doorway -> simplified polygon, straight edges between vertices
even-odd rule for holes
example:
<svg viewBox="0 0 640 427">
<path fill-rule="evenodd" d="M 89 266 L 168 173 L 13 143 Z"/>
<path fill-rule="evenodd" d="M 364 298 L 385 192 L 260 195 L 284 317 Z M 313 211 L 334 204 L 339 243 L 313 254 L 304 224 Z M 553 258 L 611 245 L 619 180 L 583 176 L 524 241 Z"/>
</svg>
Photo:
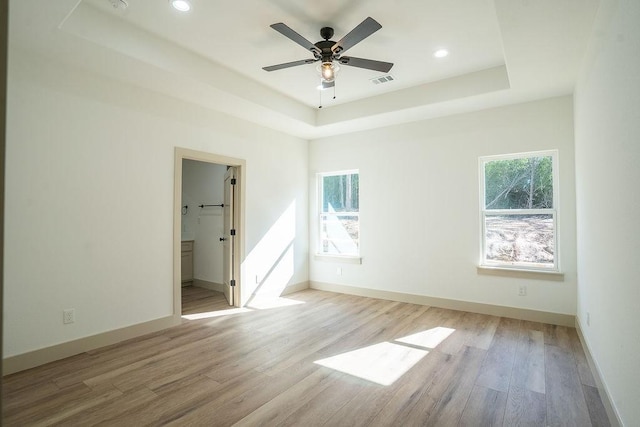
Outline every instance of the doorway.
<svg viewBox="0 0 640 427">
<path fill-rule="evenodd" d="M 182 315 L 182 294 L 183 282 L 195 281 L 204 288 L 211 288 L 215 283 L 188 276 L 190 267 L 183 256 L 196 257 L 198 244 L 194 245 L 196 229 L 200 229 L 203 251 L 199 253 L 201 262 L 214 262 L 218 270 L 220 289 L 215 290 L 224 292 L 228 304 L 237 307 L 242 306 L 240 265 L 244 254 L 243 234 L 244 228 L 244 184 L 245 164 L 244 160 L 181 148 L 175 148 L 174 190 L 174 315 L 178 316 Z M 199 200 L 193 197 L 187 197 L 183 201 L 183 184 L 184 172 L 195 165 L 205 170 L 213 171 L 213 176 L 221 170 L 225 180 L 216 185 L 225 186 L 224 200 Z M 189 228 L 184 219 L 189 213 L 192 221 L 197 218 L 198 226 Z M 192 254 L 187 253 L 182 249 L 188 246 L 191 241 Z M 199 182 L 196 187 L 206 187 L 211 182 Z M 219 220 L 220 224 L 215 231 L 210 225 Z M 197 173 L 195 178 L 189 174 L 189 180 L 198 179 Z M 210 247 L 215 244 L 215 249 Z M 205 272 L 201 274 L 212 274 Z"/>
</svg>

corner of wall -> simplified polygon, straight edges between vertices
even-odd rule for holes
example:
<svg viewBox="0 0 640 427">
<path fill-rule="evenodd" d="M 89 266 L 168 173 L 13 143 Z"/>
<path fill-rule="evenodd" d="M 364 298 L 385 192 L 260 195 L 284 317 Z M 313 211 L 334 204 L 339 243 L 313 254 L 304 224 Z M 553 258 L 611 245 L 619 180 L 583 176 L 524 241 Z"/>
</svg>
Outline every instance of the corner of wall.
<svg viewBox="0 0 640 427">
<path fill-rule="evenodd" d="M 599 366 L 593 357 L 587 341 L 582 331 L 580 318 L 577 315 L 575 321 L 575 326 L 579 339 L 587 360 L 590 369 L 593 375 L 603 404 L 612 427 L 623 426 L 622 422 L 619 417 L 607 386 L 603 379 Z"/>
</svg>

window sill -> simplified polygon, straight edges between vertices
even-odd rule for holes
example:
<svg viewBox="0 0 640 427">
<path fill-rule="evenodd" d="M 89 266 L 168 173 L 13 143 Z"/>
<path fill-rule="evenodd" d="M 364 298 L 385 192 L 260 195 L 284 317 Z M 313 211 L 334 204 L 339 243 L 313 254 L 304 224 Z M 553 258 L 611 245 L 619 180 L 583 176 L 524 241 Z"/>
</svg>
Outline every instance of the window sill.
<svg viewBox="0 0 640 427">
<path fill-rule="evenodd" d="M 320 254 L 314 254 L 314 260 L 328 262 L 346 263 L 355 264 L 361 264 L 363 259 L 359 256 L 332 255 Z"/>
<path fill-rule="evenodd" d="M 564 281 L 564 273 L 557 271 L 531 270 L 525 269 L 504 267 L 480 265 L 476 267 L 478 274 L 517 278 L 542 280 L 553 281 Z"/>
</svg>

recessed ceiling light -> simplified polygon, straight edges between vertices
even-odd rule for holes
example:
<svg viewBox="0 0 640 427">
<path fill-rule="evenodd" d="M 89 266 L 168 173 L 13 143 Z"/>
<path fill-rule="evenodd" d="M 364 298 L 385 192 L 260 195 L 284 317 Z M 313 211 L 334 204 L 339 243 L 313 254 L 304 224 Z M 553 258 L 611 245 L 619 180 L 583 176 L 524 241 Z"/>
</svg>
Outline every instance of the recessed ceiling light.
<svg viewBox="0 0 640 427">
<path fill-rule="evenodd" d="M 439 49 L 435 51 L 434 50 L 433 56 L 436 58 L 443 58 L 449 55 L 449 51 L 448 50 L 443 48 L 444 49 Z"/>
<path fill-rule="evenodd" d="M 177 10 L 182 12 L 186 12 L 190 10 L 191 8 L 191 4 L 189 0 L 169 0 L 169 3 Z"/>
</svg>

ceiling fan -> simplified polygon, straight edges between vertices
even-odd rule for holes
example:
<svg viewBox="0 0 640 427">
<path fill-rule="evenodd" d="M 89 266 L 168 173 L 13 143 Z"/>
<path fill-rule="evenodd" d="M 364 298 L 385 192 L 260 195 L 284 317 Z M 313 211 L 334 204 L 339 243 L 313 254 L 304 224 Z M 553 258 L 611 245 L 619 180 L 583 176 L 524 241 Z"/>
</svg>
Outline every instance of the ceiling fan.
<svg viewBox="0 0 640 427">
<path fill-rule="evenodd" d="M 387 73 L 393 67 L 393 63 L 340 55 L 375 32 L 383 27 L 373 18 L 368 17 L 341 39 L 337 42 L 330 40 L 335 33 L 332 27 L 321 27 L 320 34 L 324 40 L 312 43 L 283 23 L 277 23 L 269 26 L 301 46 L 313 53 L 313 58 L 301 60 L 263 67 L 264 71 L 274 71 L 286 68 L 313 63 L 321 61 L 319 68 L 321 78 L 322 88 L 327 88 L 335 85 L 335 75 L 339 68 L 338 64 L 372 70 Z"/>
</svg>

